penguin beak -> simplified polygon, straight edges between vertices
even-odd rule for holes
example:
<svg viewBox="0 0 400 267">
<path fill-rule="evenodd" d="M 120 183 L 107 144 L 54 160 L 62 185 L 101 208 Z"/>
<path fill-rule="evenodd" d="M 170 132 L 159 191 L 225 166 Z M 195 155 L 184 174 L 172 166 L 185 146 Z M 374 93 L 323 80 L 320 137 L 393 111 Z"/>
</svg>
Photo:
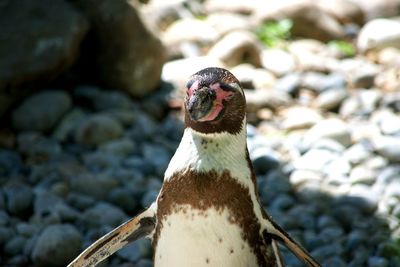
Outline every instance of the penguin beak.
<svg viewBox="0 0 400 267">
<path fill-rule="evenodd" d="M 194 91 L 192 95 L 189 98 L 187 102 L 187 110 L 192 120 L 197 121 L 201 121 L 201 119 L 207 116 L 213 109 L 215 100 L 216 100 L 216 94 L 215 90 L 213 90 L 207 87 L 203 87 Z"/>
</svg>

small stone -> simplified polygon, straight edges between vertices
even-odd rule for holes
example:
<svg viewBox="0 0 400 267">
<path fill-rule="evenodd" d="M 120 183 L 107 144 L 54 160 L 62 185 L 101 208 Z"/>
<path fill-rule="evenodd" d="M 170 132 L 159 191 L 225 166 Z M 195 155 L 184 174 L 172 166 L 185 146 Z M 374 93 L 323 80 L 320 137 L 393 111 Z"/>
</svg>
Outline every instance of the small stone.
<svg viewBox="0 0 400 267">
<path fill-rule="evenodd" d="M 4 248 L 4 252 L 7 254 L 12 256 L 22 254 L 23 249 L 26 241 L 26 238 L 21 236 L 16 236 L 10 240 L 5 244 Z"/>
<path fill-rule="evenodd" d="M 142 239 L 136 241 L 128 246 L 118 251 L 116 254 L 123 259 L 126 260 L 133 262 L 137 262 L 140 258 L 143 258 L 151 255 L 151 250 L 152 252 L 151 245 L 149 241 L 150 240 Z"/>
<path fill-rule="evenodd" d="M 273 110 L 283 107 L 289 106 L 292 101 L 290 95 L 284 92 L 275 90 L 248 90 L 244 89 L 245 93 L 247 105 L 247 110 L 249 113 L 258 111 L 260 109 L 265 108 L 269 108 Z"/>
<path fill-rule="evenodd" d="M 148 190 L 144 195 L 141 200 L 141 203 L 142 207 L 148 207 L 156 200 L 159 193 L 159 191 L 157 190 Z"/>
<path fill-rule="evenodd" d="M 355 70 L 350 75 L 350 84 L 355 88 L 369 88 L 373 86 L 374 86 L 375 77 L 378 75 L 381 70 L 380 69 L 377 65 L 369 64 L 367 64 Z"/>
<path fill-rule="evenodd" d="M 352 140 L 351 139 L 351 135 L 348 126 L 342 120 L 334 118 L 329 118 L 331 119 L 326 119 L 319 122 L 310 129 L 306 133 L 304 137 L 304 145 L 310 145 L 318 140 L 325 138 L 332 139 L 344 146 L 347 147 L 351 144 Z"/>
<path fill-rule="evenodd" d="M 145 161 L 152 165 L 155 171 L 155 174 L 162 176 L 164 173 L 166 169 L 171 158 L 171 156 L 165 148 L 158 145 L 150 144 L 151 143 L 147 143 L 143 144 L 142 150 Z"/>
<path fill-rule="evenodd" d="M 293 96 L 297 94 L 301 84 L 301 75 L 298 73 L 290 73 L 286 75 L 277 80 L 274 87 L 275 90 L 283 91 Z"/>
<path fill-rule="evenodd" d="M 89 117 L 84 121 L 81 124 L 76 131 L 75 138 L 78 143 L 82 143 L 88 145 L 98 145 L 105 142 L 110 140 L 115 139 L 121 136 L 123 132 L 123 128 L 121 124 L 109 115 L 103 114 L 96 114 Z"/>
<path fill-rule="evenodd" d="M 365 233 L 360 230 L 354 229 L 356 230 L 352 230 L 347 236 L 346 246 L 347 250 L 352 251 L 356 250 L 356 249 L 364 244 L 369 238 Z"/>
<path fill-rule="evenodd" d="M 281 125 L 283 129 L 292 130 L 309 128 L 311 127 L 323 119 L 322 115 L 314 109 L 309 108 L 300 106 L 290 107 L 284 111 L 283 115 L 284 117 L 283 121 Z"/>
<path fill-rule="evenodd" d="M 251 32 L 245 31 L 235 31 L 226 35 L 213 46 L 208 52 L 208 56 L 214 57 L 224 62 L 227 66 L 232 67 L 244 62 L 249 63 L 255 66 L 261 66 L 260 54 L 262 49 L 262 46 L 258 39 Z"/>
<path fill-rule="evenodd" d="M 17 142 L 19 151 L 27 156 L 34 158 L 40 158 L 44 159 L 55 158 L 62 154 L 62 148 L 60 144 L 56 140 L 49 138 L 44 137 L 36 132 L 21 132 L 18 136 Z"/>
<path fill-rule="evenodd" d="M 53 133 L 52 137 L 57 140 L 60 141 L 65 141 L 71 138 L 74 131 L 83 121 L 86 117 L 87 116 L 84 111 L 78 108 L 74 108 L 64 116 Z"/>
<path fill-rule="evenodd" d="M 323 261 L 322 266 L 327 267 L 345 267 L 347 266 L 345 261 L 339 257 L 337 256 L 333 256 L 335 257 L 332 257 Z"/>
<path fill-rule="evenodd" d="M 360 164 L 362 162 L 368 159 L 371 155 L 371 149 L 370 149 L 361 143 L 358 143 L 351 146 L 345 151 L 343 155 L 347 160 L 354 165 Z"/>
<path fill-rule="evenodd" d="M 4 226 L 0 226 L 0 245 L 6 244 L 8 242 L 15 237 L 15 233 L 14 230 Z"/>
<path fill-rule="evenodd" d="M 370 21 L 364 25 L 360 32 L 358 37 L 357 44 L 358 49 L 362 52 L 367 52 L 371 50 L 379 51 L 384 48 L 391 47 L 400 48 L 400 22 L 390 19 L 386 19 L 383 18 Z"/>
<path fill-rule="evenodd" d="M 15 183 L 9 182 L 11 183 L 6 184 L 3 189 L 5 194 L 6 200 L 7 208 L 10 213 L 14 215 L 23 215 L 30 211 L 29 210 L 32 204 L 33 198 L 33 194 L 32 190 L 28 185 L 21 183 Z"/>
<path fill-rule="evenodd" d="M 110 192 L 109 197 L 109 201 L 121 208 L 125 211 L 129 213 L 135 211 L 138 205 L 138 204 L 133 192 L 130 191 L 125 188 L 115 188 Z"/>
<path fill-rule="evenodd" d="M 93 102 L 94 109 L 98 111 L 108 110 L 115 109 L 124 110 L 128 110 L 133 108 L 133 103 L 130 97 L 125 93 L 120 91 L 103 90 L 98 92 L 92 100 Z"/>
<path fill-rule="evenodd" d="M 319 247 L 313 250 L 311 253 L 317 260 L 321 261 L 324 259 L 331 257 L 340 255 L 343 251 L 343 249 L 339 243 L 335 242 L 331 242 L 328 244 L 326 244 Z"/>
<path fill-rule="evenodd" d="M 111 204 L 104 202 L 100 202 L 93 207 L 86 210 L 83 214 L 83 219 L 88 226 L 93 227 L 99 227 L 104 225 L 114 227 L 118 226 L 127 220 L 127 215 L 119 208 Z"/>
<path fill-rule="evenodd" d="M 109 175 L 110 174 L 105 173 L 97 175 L 93 175 L 88 173 L 83 173 L 78 175 L 71 178 L 70 185 L 71 189 L 75 192 L 81 193 L 99 200 L 105 200 L 110 191 L 118 185 L 118 182 Z"/>
<path fill-rule="evenodd" d="M 16 173 L 21 169 L 22 165 L 22 161 L 20 156 L 17 152 L 12 150 L 0 149 L 0 175 L 9 176 Z M 0 197 L 0 204 L 2 201 L 2 197 Z M 2 207 L 1 203 L 0 205 L 0 209 Z"/>
<path fill-rule="evenodd" d="M 368 267 L 388 267 L 389 265 L 388 260 L 382 257 L 376 256 L 370 256 L 368 260 Z"/>
<path fill-rule="evenodd" d="M 321 149 L 311 149 L 299 158 L 294 161 L 294 165 L 296 169 L 306 170 L 316 172 L 323 172 L 324 167 L 332 161 L 337 158 L 338 158 L 338 155 L 327 150 Z"/>
<path fill-rule="evenodd" d="M 326 75 L 316 72 L 308 72 L 304 74 L 302 82 L 302 86 L 318 93 L 331 89 L 340 88 L 345 88 L 347 83 L 346 82 L 345 76 L 339 73 L 332 73 L 328 75 Z"/>
<path fill-rule="evenodd" d="M 256 174 L 264 174 L 268 172 L 278 168 L 280 166 L 280 162 L 277 155 L 271 149 L 263 147 L 259 147 L 259 148 L 254 149 L 250 155 L 251 160 L 253 164 Z"/>
<path fill-rule="evenodd" d="M 387 136 L 376 136 L 372 141 L 375 150 L 381 155 L 385 157 L 391 161 L 398 162 L 400 162 L 400 139 L 395 137 Z"/>
<path fill-rule="evenodd" d="M 344 88 L 338 88 L 336 89 L 331 89 L 323 92 L 315 99 L 315 103 L 314 103 L 317 108 L 320 108 L 326 110 L 336 110 L 341 104 L 348 96 L 349 95 L 348 91 Z"/>
<path fill-rule="evenodd" d="M 290 176 L 290 182 L 295 185 L 300 185 L 306 183 L 310 181 L 321 181 L 322 179 L 323 178 L 321 173 L 309 170 L 308 170 L 298 169 L 300 170 L 295 170 Z"/>
<path fill-rule="evenodd" d="M 40 229 L 37 225 L 26 223 L 28 222 L 22 222 L 18 224 L 17 223 L 16 229 L 17 233 L 22 236 L 27 237 L 27 238 L 32 236 L 39 232 L 39 228 Z"/>
<path fill-rule="evenodd" d="M 109 141 L 104 143 L 99 147 L 99 151 L 118 156 L 124 157 L 132 153 L 135 149 L 135 144 L 132 140 L 125 138 L 123 139 L 118 139 Z"/>
<path fill-rule="evenodd" d="M 376 177 L 376 173 L 374 171 L 367 167 L 363 165 L 358 165 L 360 166 L 356 166 L 351 172 L 349 177 L 351 182 L 355 184 L 356 183 L 360 183 L 364 184 L 371 185 L 375 182 Z"/>
<path fill-rule="evenodd" d="M 55 267 L 60 266 L 65 266 L 78 255 L 81 250 L 82 242 L 82 237 L 78 230 L 73 226 L 69 224 L 57 224 L 46 227 L 40 235 L 33 250 L 31 257 L 36 266 L 42 267 L 53 266 Z"/>
<path fill-rule="evenodd" d="M 63 115 L 71 108 L 71 98 L 66 92 L 62 91 L 41 91 L 28 98 L 16 109 L 12 113 L 12 122 L 14 127 L 19 130 L 28 130 L 44 132 L 52 129 Z"/>
<path fill-rule="evenodd" d="M 270 71 L 276 75 L 277 76 L 281 76 L 285 75 L 294 71 L 296 67 L 296 63 L 294 57 L 290 54 L 289 53 L 279 49 L 268 49 L 261 52 L 261 63 L 264 68 Z"/>
</svg>

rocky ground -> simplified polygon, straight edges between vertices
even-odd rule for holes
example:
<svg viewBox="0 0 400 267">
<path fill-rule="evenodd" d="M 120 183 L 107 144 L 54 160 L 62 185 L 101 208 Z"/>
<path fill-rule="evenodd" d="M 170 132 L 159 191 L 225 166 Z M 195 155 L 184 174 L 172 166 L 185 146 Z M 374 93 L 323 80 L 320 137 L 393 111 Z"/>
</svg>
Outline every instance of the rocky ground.
<svg viewBox="0 0 400 267">
<path fill-rule="evenodd" d="M 114 74 L 101 83 L 90 85 L 82 79 L 74 80 L 75 67 L 46 87 L 17 101 L 15 92 L 10 93 L 9 111 L 3 114 L 0 141 L 0 266 L 64 266 L 93 241 L 136 214 L 154 201 L 161 186 L 164 171 L 180 140 L 183 130 L 180 110 L 183 88 L 188 76 L 203 67 L 220 66 L 230 69 L 238 78 L 246 90 L 248 105 L 248 145 L 255 168 L 262 201 L 270 215 L 298 240 L 326 267 L 400 267 L 400 23 L 398 18 L 377 19 L 399 15 L 400 1 L 346 1 L 295 1 L 290 4 L 253 1 L 182 1 L 151 1 L 138 7 L 140 14 L 165 46 L 167 64 L 161 59 L 134 61 L 138 64 L 156 64 L 162 71 L 162 82 L 126 80 L 121 73 L 131 65 L 124 55 L 124 44 L 116 53 L 116 60 L 112 56 L 114 50 L 101 46 L 108 58 L 98 60 L 107 63 L 98 75 Z M 114 255 L 99 266 L 152 266 L 150 242 L 141 240 Z M 80 36 L 89 29 L 100 31 L 106 11 L 100 8 L 74 22 L 81 25 Z M 287 266 L 298 267 L 303 265 L 283 247 L 283 252 Z M 150 37 L 155 56 L 162 58 L 164 53 L 157 40 Z M 110 28 L 98 39 L 104 43 L 114 31 Z M 125 28 L 120 17 L 114 21 L 115 28 Z M 85 1 L 70 1 L 85 11 Z M 127 22 L 137 21 L 137 16 L 129 13 Z M 128 40 L 134 44 L 135 35 Z"/>
</svg>

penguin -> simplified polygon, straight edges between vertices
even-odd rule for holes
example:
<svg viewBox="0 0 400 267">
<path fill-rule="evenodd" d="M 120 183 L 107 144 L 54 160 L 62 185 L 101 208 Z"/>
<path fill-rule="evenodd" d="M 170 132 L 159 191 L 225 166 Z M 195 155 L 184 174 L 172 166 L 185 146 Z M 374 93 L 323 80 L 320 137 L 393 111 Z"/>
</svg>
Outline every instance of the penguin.
<svg viewBox="0 0 400 267">
<path fill-rule="evenodd" d="M 148 209 L 99 239 L 79 255 L 68 267 L 76 267 L 93 266 L 133 241 L 146 237 L 152 239 L 154 267 L 172 266 L 179 267 L 215 266 L 244 267 L 283 267 L 284 263 L 277 244 L 283 244 L 309 267 L 317 267 L 321 265 L 276 223 L 272 219 L 261 206 L 257 191 L 256 180 L 246 143 L 246 103 L 244 91 L 236 77 L 226 69 L 211 67 L 199 71 L 191 76 L 186 86 L 186 96 L 184 101 L 185 117 L 185 128 L 182 139 L 164 174 L 164 182 L 156 200 Z"/>
</svg>

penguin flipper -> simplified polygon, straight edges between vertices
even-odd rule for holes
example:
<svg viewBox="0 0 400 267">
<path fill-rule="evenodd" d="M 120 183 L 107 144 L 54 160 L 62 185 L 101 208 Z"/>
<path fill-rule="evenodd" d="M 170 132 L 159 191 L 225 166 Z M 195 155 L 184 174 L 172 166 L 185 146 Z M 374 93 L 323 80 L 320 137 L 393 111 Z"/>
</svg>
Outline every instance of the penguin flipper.
<svg viewBox="0 0 400 267">
<path fill-rule="evenodd" d="M 102 237 L 86 249 L 66 267 L 85 267 L 94 266 L 128 244 L 134 241 L 147 236 L 151 236 L 155 228 L 156 220 L 156 205 L 154 202 L 149 208 L 137 216 L 124 223 Z"/>
<path fill-rule="evenodd" d="M 277 224 L 270 218 L 264 216 L 264 225 L 263 223 L 264 229 L 263 235 L 264 239 L 272 239 L 272 241 L 279 241 L 289 249 L 292 253 L 296 255 L 297 258 L 305 263 L 310 267 L 322 267 L 304 248 L 293 239 Z M 283 265 L 283 263 L 277 258 L 278 267 L 280 261 Z M 274 248 L 274 252 L 276 256 L 276 254 Z M 271 243 L 274 245 L 274 242 Z"/>
</svg>

